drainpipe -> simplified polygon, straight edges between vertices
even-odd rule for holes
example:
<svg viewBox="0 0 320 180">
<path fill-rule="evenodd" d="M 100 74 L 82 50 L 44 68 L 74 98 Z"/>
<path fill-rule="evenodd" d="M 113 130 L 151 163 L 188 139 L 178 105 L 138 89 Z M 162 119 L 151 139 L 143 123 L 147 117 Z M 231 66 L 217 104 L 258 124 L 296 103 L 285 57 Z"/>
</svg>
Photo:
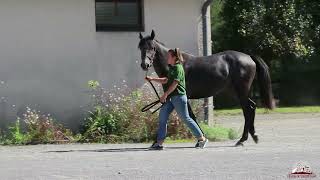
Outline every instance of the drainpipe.
<svg viewBox="0 0 320 180">
<path fill-rule="evenodd" d="M 203 5 L 201 10 L 202 14 L 202 31 L 203 40 L 202 38 L 203 44 L 203 56 L 206 56 L 211 55 L 211 37 L 209 40 L 209 33 L 211 33 L 212 32 L 208 32 L 208 26 L 211 26 L 211 24 L 208 24 L 208 15 L 208 10 L 210 6 L 213 2 L 213 0 L 206 0 Z M 214 125 L 213 116 L 213 98 L 205 98 L 204 101 L 204 119 L 210 127 Z"/>
<path fill-rule="evenodd" d="M 206 56 L 210 55 L 208 51 L 208 40 L 210 43 L 211 39 L 209 41 L 208 36 L 208 31 L 207 33 L 208 27 L 208 22 L 207 18 L 211 18 L 207 16 L 209 14 L 207 13 L 209 8 L 208 7 L 212 4 L 213 0 L 208 0 L 206 1 L 205 1 L 202 7 L 202 29 L 203 33 L 202 31 L 203 37 L 203 55 Z"/>
</svg>

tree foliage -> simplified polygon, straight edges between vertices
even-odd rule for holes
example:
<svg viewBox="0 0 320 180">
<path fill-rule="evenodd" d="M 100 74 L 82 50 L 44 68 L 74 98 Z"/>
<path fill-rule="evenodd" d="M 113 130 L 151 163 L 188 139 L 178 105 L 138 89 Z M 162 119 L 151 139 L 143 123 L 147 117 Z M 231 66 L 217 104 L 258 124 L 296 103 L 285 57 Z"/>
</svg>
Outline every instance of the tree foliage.
<svg viewBox="0 0 320 180">
<path fill-rule="evenodd" d="M 269 60 L 276 59 L 284 59 L 284 57 L 288 57 L 307 58 L 313 55 L 319 49 L 320 25 L 319 13 L 320 5 L 319 1 L 313 0 L 225 0 L 216 2 L 221 5 L 214 5 L 213 11 L 218 9 L 215 7 L 221 7 L 219 15 L 223 22 L 219 22 L 218 26 L 214 24 L 213 33 L 214 51 L 220 51 L 228 49 L 232 49 L 242 51 L 251 54 L 257 54 Z"/>
<path fill-rule="evenodd" d="M 273 83 L 273 91 L 275 96 L 279 101 L 281 105 L 314 105 L 320 103 L 320 87 L 317 82 L 320 75 L 320 0 L 218 0 L 213 3 L 211 10 L 213 52 L 218 52 L 231 49 L 243 52 L 252 55 L 260 55 L 266 62 L 269 65 Z M 215 107 L 230 107 L 234 105 L 234 98 L 230 98 L 232 93 L 227 92 L 216 99 Z M 256 89 L 252 88 L 255 94 Z M 230 102 L 227 105 L 228 98 Z M 221 105 L 218 103 L 221 99 Z"/>
</svg>

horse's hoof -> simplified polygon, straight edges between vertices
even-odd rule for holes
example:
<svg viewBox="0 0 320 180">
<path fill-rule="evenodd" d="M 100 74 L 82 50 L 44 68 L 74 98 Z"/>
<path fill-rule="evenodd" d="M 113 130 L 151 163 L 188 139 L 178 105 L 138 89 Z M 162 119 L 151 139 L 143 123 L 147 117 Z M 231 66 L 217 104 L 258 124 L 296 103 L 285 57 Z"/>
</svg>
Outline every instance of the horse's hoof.
<svg viewBox="0 0 320 180">
<path fill-rule="evenodd" d="M 244 146 L 243 142 L 239 141 L 235 144 L 235 147 Z"/>
<path fill-rule="evenodd" d="M 253 135 L 252 137 L 255 143 L 258 144 L 259 140 L 257 135 Z"/>
</svg>

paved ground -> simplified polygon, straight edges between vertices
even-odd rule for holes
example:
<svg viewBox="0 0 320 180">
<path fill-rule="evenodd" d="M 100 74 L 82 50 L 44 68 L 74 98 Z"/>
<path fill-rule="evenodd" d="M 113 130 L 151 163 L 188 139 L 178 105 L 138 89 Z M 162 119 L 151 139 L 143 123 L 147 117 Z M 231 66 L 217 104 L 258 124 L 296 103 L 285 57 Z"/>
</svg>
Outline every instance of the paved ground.
<svg viewBox="0 0 320 180">
<path fill-rule="evenodd" d="M 191 148 L 194 144 L 172 144 L 165 150 L 161 152 L 149 151 L 145 149 L 149 144 L 119 145 L 48 145 L 17 147 L 0 147 L 0 180 L 11 179 L 44 180 L 59 179 L 84 179 L 88 180 L 103 179 L 175 179 L 234 179 L 238 180 L 249 179 L 285 179 L 294 164 L 300 161 L 307 161 L 318 176 L 314 179 L 320 178 L 320 114 L 290 114 L 288 115 L 257 115 L 256 129 L 260 136 L 260 144 L 254 144 L 251 139 L 242 147 L 232 147 L 236 141 L 231 141 L 215 143 L 210 143 L 208 148 L 202 150 Z M 239 129 L 243 124 L 243 119 L 239 117 L 219 117 L 219 122 L 225 125 Z"/>
</svg>

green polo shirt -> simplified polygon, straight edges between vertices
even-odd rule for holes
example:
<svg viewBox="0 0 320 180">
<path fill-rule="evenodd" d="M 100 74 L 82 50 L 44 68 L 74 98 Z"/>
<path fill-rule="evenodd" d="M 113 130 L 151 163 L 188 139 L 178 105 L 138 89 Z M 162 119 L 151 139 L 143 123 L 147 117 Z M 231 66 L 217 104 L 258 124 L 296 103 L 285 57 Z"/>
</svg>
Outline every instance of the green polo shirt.
<svg viewBox="0 0 320 180">
<path fill-rule="evenodd" d="M 178 81 L 178 83 L 177 88 L 167 97 L 171 97 L 177 95 L 186 95 L 185 75 L 185 74 L 182 64 L 177 64 L 173 66 L 171 65 L 169 65 L 169 70 L 167 75 L 168 81 L 167 83 L 163 85 L 165 93 L 167 91 L 170 86 L 174 81 L 174 80 Z"/>
</svg>

